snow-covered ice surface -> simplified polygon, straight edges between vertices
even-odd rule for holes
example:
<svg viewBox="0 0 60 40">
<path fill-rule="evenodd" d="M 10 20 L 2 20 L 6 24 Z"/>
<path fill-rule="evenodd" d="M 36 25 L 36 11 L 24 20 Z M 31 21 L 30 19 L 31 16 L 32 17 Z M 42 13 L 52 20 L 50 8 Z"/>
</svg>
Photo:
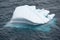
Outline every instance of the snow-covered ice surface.
<svg viewBox="0 0 60 40">
<path fill-rule="evenodd" d="M 50 11 L 43 9 L 36 9 L 36 6 L 33 6 L 26 5 L 22 6 L 18 6 L 15 10 L 13 14 L 12 18 L 10 21 L 14 20 L 13 19 L 20 18 L 24 18 L 34 23 L 40 24 L 44 24 L 49 22 L 50 21 L 54 18 L 55 14 L 50 14 L 49 15 Z"/>
<path fill-rule="evenodd" d="M 60 40 L 60 0 L 0 0 L 0 26 L 1 28 L 0 28 L 0 40 Z M 42 9 L 43 8 L 50 11 L 50 14 L 53 14 L 54 12 L 55 16 L 54 19 L 52 21 L 50 21 L 49 25 L 48 24 L 46 24 L 42 26 L 42 25 L 35 25 L 35 26 L 34 25 L 29 25 L 29 24 L 28 25 L 26 24 L 26 25 L 24 25 L 25 26 L 29 27 L 25 29 L 25 28 L 22 29 L 22 28 L 19 28 L 20 26 L 19 25 L 15 25 L 15 23 L 13 23 L 14 25 L 10 27 L 3 27 L 6 23 L 10 21 L 13 15 L 13 13 L 16 7 L 18 7 L 18 6 L 23 6 L 24 5 L 36 6 L 37 7 L 37 9 Z M 19 24 L 19 23 L 16 23 L 16 24 Z M 21 25 L 23 27 L 23 25 Z M 15 28 L 17 26 L 17 28 Z M 40 28 L 40 30 L 38 30 Z M 46 31 L 47 29 L 48 31 Z M 13 27 L 13 26 L 15 26 Z M 37 27 L 37 26 L 39 26 Z M 34 27 L 32 28 L 32 27 Z M 19 21 L 19 20 L 18 21 Z M 43 29 L 42 29 L 43 28 Z M 49 29 L 49 30 L 48 29 Z M 41 30 L 41 31 L 40 31 Z"/>
</svg>

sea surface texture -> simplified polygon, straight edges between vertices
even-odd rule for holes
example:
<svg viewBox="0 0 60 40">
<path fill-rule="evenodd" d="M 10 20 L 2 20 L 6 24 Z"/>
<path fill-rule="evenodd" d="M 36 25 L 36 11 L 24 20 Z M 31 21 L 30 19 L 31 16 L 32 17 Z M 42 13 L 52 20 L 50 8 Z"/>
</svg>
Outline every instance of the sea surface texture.
<svg viewBox="0 0 60 40">
<path fill-rule="evenodd" d="M 60 0 L 0 0 L 0 40 L 60 40 Z M 9 27 L 5 27 L 5 26 L 11 19 L 14 11 L 16 7 L 21 6 L 23 5 L 32 5 L 36 6 L 37 10 L 38 8 L 41 9 L 43 8 L 49 10 L 51 15 L 52 14 L 54 13 L 55 15 L 54 19 L 47 24 L 41 25 L 43 24 L 39 25 L 33 25 L 25 24 L 23 25 L 25 26 L 21 25 L 22 26 L 24 27 L 20 27 L 20 25 L 19 23 L 11 23 L 14 25 L 8 24 L 11 26 Z M 17 28 L 15 27 L 17 24 Z M 16 25 L 15 26 L 15 24 L 16 24 Z"/>
</svg>

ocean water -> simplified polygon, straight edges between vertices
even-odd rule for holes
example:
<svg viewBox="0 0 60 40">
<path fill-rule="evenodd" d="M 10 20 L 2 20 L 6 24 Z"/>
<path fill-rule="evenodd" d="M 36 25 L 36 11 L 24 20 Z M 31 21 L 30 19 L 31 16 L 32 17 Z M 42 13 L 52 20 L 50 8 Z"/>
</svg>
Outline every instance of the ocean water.
<svg viewBox="0 0 60 40">
<path fill-rule="evenodd" d="M 60 0 L 0 0 L 0 40 L 60 40 Z M 42 28 L 44 28 L 44 31 L 42 32 L 40 30 L 39 31 L 35 31 L 40 28 L 39 27 L 35 28 L 35 30 L 30 30 L 29 28 L 26 30 L 26 29 L 23 30 L 24 29 L 20 30 L 20 29 L 14 27 L 14 28 L 10 28 L 10 27 L 4 27 L 5 24 L 10 21 L 11 18 L 16 7 L 18 6 L 21 6 L 21 5 L 34 5 L 37 6 L 37 8 L 43 8 L 51 11 L 51 14 L 54 13 L 57 15 L 55 17 L 56 18 L 56 25 L 54 23 L 55 23 L 54 21 L 53 24 L 51 23 L 51 25 L 50 26 L 48 26 L 48 28 L 46 29 L 47 26 Z M 45 32 L 45 30 L 48 30 L 48 31 L 46 31 L 47 33 L 46 34 L 44 33 Z M 53 26 L 51 26 L 52 24 Z M 50 29 L 48 30 L 48 28 Z M 52 27 L 50 28 L 50 27 Z M 54 24 L 54 25 L 53 25 Z M 41 26 L 41 25 L 40 25 Z M 35 26 L 34 26 L 35 27 Z M 43 30 L 43 29 L 42 29 Z M 50 30 L 50 31 L 49 30 Z"/>
</svg>

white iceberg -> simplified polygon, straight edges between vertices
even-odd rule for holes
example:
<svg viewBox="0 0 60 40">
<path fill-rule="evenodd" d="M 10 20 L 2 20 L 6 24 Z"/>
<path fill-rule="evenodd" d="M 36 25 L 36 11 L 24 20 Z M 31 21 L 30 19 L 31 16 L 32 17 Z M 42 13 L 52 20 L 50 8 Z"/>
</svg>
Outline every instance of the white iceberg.
<svg viewBox="0 0 60 40">
<path fill-rule="evenodd" d="M 50 21 L 54 18 L 55 14 L 50 14 L 49 15 L 50 11 L 43 9 L 36 9 L 36 6 L 32 6 L 24 5 L 25 6 L 20 6 L 16 7 L 16 8 L 10 21 L 11 23 L 13 19 L 20 18 L 24 18 L 34 23 L 40 24 L 44 24 L 49 22 Z"/>
</svg>

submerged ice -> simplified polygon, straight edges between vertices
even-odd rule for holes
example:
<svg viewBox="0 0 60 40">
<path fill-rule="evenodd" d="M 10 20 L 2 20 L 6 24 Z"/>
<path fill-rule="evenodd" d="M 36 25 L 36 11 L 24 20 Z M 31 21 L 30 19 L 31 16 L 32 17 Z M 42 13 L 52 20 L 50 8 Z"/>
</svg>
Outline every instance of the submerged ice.
<svg viewBox="0 0 60 40">
<path fill-rule="evenodd" d="M 36 9 L 36 6 L 23 5 L 25 6 L 20 6 L 16 7 L 16 8 L 11 19 L 5 26 L 6 27 L 10 27 L 23 28 L 30 28 L 34 30 L 39 30 L 47 32 L 48 32 L 52 29 L 51 28 L 50 29 L 51 25 L 55 25 L 55 17 L 54 19 L 55 14 L 48 14 L 51 12 L 49 10 L 41 9 Z M 44 24 L 42 25 L 39 24 Z M 38 27 L 38 25 L 39 25 L 39 26 Z"/>
</svg>

